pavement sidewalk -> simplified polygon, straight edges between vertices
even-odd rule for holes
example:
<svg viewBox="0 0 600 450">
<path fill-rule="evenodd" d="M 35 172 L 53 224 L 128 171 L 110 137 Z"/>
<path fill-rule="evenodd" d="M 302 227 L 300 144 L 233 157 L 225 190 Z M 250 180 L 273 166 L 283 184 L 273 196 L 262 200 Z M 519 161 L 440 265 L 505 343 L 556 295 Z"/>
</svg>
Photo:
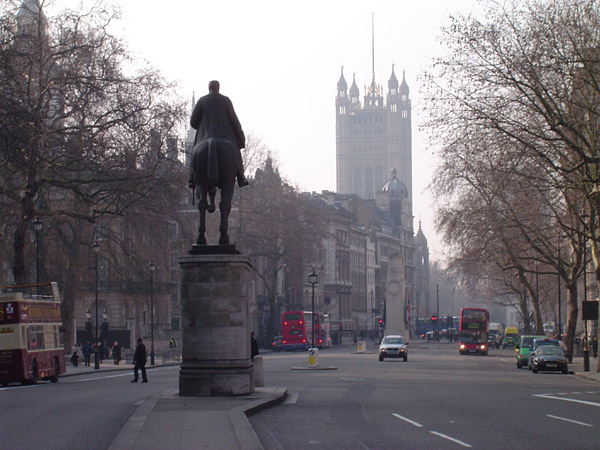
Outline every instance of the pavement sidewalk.
<svg viewBox="0 0 600 450">
<path fill-rule="evenodd" d="M 264 448 L 246 416 L 258 411 L 283 402 L 287 395 L 287 388 L 255 388 L 255 392 L 249 395 L 229 397 L 180 397 L 177 389 L 156 397 L 149 398 L 143 402 L 125 424 L 111 445 L 110 450 L 196 449 L 249 450 L 259 450 Z M 86 367 L 80 365 L 76 368 L 69 365 L 64 376 L 68 376 L 111 371 L 133 371 L 133 364 L 114 365 L 111 359 L 100 364 L 100 369 L 96 370 L 93 365 Z M 178 364 L 158 364 L 153 367 Z"/>
</svg>

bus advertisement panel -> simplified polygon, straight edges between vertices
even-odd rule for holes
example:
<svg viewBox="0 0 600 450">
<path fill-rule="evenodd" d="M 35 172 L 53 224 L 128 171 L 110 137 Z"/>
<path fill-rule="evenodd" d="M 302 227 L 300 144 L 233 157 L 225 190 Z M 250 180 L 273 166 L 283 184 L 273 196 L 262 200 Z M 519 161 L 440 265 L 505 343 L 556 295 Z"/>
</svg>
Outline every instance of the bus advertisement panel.
<svg viewBox="0 0 600 450">
<path fill-rule="evenodd" d="M 307 350 L 312 344 L 312 313 L 309 311 L 287 311 L 282 314 L 282 333 L 283 339 L 282 348 L 287 351 L 298 350 Z M 319 313 L 315 313 L 315 346 L 321 348 L 323 344 L 321 329 L 321 322 Z"/>
<path fill-rule="evenodd" d="M 489 314 L 486 309 L 476 308 L 462 308 L 460 317 L 459 344 L 459 350 L 460 354 L 471 353 L 477 353 L 484 355 L 488 355 L 488 330 Z"/>
<path fill-rule="evenodd" d="M 51 286 L 53 295 L 32 295 L 22 291 L 32 287 L 31 285 L 21 286 L 7 286 L 1 287 L 0 300 L 0 383 L 4 386 L 11 382 L 34 383 L 38 380 L 45 379 L 54 382 L 58 382 L 58 376 L 66 371 L 64 359 L 64 349 L 61 339 L 61 304 L 55 282 L 39 286 Z"/>
</svg>

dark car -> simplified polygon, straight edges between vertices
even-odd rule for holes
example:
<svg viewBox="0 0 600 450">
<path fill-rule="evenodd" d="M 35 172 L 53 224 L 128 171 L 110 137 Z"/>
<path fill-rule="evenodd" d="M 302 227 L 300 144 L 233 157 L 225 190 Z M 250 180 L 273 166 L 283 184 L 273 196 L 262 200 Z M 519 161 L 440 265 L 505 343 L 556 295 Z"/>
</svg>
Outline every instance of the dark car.
<svg viewBox="0 0 600 450">
<path fill-rule="evenodd" d="M 272 343 L 272 350 L 276 352 L 281 351 L 283 347 L 283 337 L 281 336 L 275 336 Z"/>
<path fill-rule="evenodd" d="M 558 371 L 564 374 L 568 374 L 568 361 L 563 351 L 560 347 L 552 346 L 542 346 L 536 350 L 535 355 L 532 359 L 532 373 L 538 373 L 538 371 Z"/>
<path fill-rule="evenodd" d="M 529 356 L 528 362 L 528 366 L 529 370 L 533 370 L 533 359 L 538 349 L 544 346 L 548 346 L 557 347 L 562 349 L 560 340 L 549 338 L 537 338 L 532 340 L 533 341 Z"/>
</svg>

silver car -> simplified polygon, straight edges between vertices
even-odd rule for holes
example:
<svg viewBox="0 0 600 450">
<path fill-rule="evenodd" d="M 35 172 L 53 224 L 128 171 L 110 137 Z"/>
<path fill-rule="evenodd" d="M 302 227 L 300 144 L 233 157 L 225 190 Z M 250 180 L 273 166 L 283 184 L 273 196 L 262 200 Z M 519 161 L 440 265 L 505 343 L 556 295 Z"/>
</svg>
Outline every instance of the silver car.
<svg viewBox="0 0 600 450">
<path fill-rule="evenodd" d="M 407 361 L 408 343 L 405 343 L 403 336 L 397 335 L 389 335 L 384 337 L 380 345 L 379 350 L 379 361 L 384 361 L 384 358 L 402 358 L 405 362 Z"/>
</svg>

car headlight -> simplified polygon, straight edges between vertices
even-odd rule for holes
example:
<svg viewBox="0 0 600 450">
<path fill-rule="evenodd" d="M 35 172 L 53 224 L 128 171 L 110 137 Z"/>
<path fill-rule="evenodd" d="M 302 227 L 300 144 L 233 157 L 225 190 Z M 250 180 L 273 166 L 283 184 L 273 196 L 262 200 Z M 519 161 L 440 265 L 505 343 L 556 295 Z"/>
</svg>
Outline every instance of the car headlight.
<svg viewBox="0 0 600 450">
<path fill-rule="evenodd" d="M 464 344 L 460 344 L 460 349 L 464 349 L 465 347 L 465 345 Z"/>
<path fill-rule="evenodd" d="M 380 347 L 380 351 L 387 351 L 387 348 L 385 347 Z"/>
</svg>

